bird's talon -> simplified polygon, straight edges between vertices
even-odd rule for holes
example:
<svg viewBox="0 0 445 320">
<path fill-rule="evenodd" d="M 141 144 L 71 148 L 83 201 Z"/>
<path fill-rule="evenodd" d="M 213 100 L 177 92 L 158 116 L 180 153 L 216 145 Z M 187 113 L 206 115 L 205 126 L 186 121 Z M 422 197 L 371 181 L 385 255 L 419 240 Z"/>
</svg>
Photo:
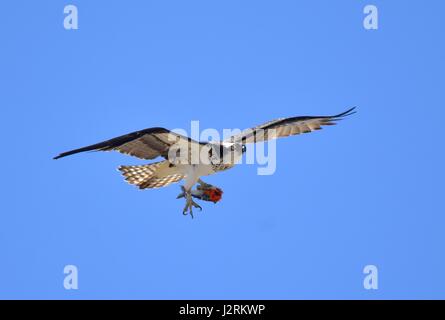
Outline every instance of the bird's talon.
<svg viewBox="0 0 445 320">
<path fill-rule="evenodd" d="M 193 213 L 193 207 L 198 208 L 202 211 L 202 209 L 198 204 L 193 201 L 191 192 L 190 191 L 186 191 L 184 187 L 182 185 L 181 188 L 183 192 L 177 198 L 184 197 L 186 198 L 186 204 L 183 210 L 183 215 L 187 215 L 190 214 L 192 218 L 194 218 Z"/>
<path fill-rule="evenodd" d="M 184 186 L 181 186 L 181 188 L 182 192 L 177 196 L 177 199 L 184 198 L 186 196 L 186 192 Z"/>
<path fill-rule="evenodd" d="M 200 179 L 199 178 L 198 183 L 201 187 L 206 188 L 212 187 L 213 186 L 205 182 Z"/>
<path fill-rule="evenodd" d="M 196 201 L 191 200 L 191 203 L 190 204 L 194 207 L 200 209 L 200 211 L 202 211 L 202 207 L 195 202 Z"/>
</svg>

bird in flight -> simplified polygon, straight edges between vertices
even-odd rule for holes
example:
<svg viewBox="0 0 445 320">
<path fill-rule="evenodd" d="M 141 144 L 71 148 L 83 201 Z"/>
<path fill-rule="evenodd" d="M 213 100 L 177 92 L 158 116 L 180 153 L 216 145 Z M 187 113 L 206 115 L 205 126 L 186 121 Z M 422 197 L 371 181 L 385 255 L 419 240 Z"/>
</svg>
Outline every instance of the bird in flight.
<svg viewBox="0 0 445 320">
<path fill-rule="evenodd" d="M 118 169 L 123 175 L 128 183 L 135 185 L 140 189 L 160 188 L 185 179 L 179 198 L 185 197 L 186 203 L 183 212 L 184 216 L 189 213 L 193 218 L 193 208 L 203 209 L 192 199 L 195 198 L 216 203 L 221 199 L 222 190 L 201 180 L 201 177 L 227 170 L 235 166 L 246 151 L 246 144 L 254 143 L 318 130 L 325 125 L 333 125 L 339 120 L 354 113 L 355 107 L 339 114 L 330 116 L 301 116 L 277 119 L 241 132 L 221 141 L 200 142 L 161 127 L 150 128 L 134 132 L 88 146 L 61 153 L 53 159 L 57 159 L 82 152 L 91 151 L 115 151 L 149 161 L 159 157 L 165 158 L 161 161 L 143 165 L 121 166 Z M 192 190 L 197 183 L 197 188 Z"/>
</svg>

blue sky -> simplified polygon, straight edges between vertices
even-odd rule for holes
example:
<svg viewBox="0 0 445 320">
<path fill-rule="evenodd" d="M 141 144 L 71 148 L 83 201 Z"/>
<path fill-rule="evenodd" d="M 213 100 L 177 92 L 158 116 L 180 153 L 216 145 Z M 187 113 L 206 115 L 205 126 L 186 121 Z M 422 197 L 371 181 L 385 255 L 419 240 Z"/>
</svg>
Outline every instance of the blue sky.
<svg viewBox="0 0 445 320">
<path fill-rule="evenodd" d="M 0 231 L 0 298 L 78 299 L 83 298 L 189 299 L 412 298 L 445 298 L 443 180 L 443 141 L 445 49 L 443 39 L 443 1 L 416 2 L 390 1 L 76 1 L 58 1 L 4 1 L 1 12 L 0 33 L 3 43 L 0 53 L 2 168 Z M 206 179 L 225 190 L 223 201 L 215 205 L 207 202 L 193 220 L 182 215 L 183 200 L 176 200 L 179 184 L 160 190 L 139 191 L 125 183 L 115 168 L 122 164 L 137 164 L 145 162 L 115 153 L 88 153 L 56 161 L 51 158 L 58 153 L 147 127 L 190 128 L 190 120 L 199 120 L 202 128 L 245 128 L 282 116 L 333 114 L 352 106 L 358 106 L 358 113 L 336 126 L 314 133 L 280 140 L 277 145 L 277 172 L 272 176 L 258 176 L 255 165 L 242 166 Z M 68 4 L 78 5 L 80 29 L 68 31 L 63 28 L 63 7 Z M 379 8 L 379 30 L 370 31 L 363 29 L 363 7 L 371 3 Z M 77 265 L 79 272 L 79 289 L 68 291 L 63 288 L 64 265 Z M 363 267 L 376 264 L 379 271 L 379 290 L 363 289 Z"/>
</svg>

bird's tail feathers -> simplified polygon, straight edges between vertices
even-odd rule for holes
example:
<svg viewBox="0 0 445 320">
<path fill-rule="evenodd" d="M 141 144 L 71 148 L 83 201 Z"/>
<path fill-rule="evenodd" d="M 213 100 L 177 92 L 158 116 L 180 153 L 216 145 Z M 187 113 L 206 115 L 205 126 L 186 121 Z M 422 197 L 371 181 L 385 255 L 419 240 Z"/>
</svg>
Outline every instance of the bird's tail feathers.
<svg viewBox="0 0 445 320">
<path fill-rule="evenodd" d="M 145 165 L 124 166 L 120 166 L 118 169 L 122 174 L 127 182 L 136 186 L 140 189 L 153 188 L 159 188 L 167 186 L 171 184 L 179 181 L 185 177 L 182 174 L 176 173 L 172 170 L 168 170 L 168 162 L 166 161 L 159 162 Z"/>
</svg>

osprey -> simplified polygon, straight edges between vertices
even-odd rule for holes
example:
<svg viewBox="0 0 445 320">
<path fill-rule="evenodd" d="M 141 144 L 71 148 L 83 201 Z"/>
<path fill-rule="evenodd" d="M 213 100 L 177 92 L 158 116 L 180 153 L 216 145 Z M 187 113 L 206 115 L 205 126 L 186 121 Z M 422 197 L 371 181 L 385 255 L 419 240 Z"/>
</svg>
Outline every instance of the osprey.
<svg viewBox="0 0 445 320">
<path fill-rule="evenodd" d="M 334 125 L 336 121 L 354 113 L 354 107 L 342 113 L 331 116 L 301 116 L 277 119 L 243 131 L 222 141 L 200 142 L 161 127 L 150 128 L 134 132 L 92 145 L 58 154 L 55 159 L 86 151 L 116 151 L 142 159 L 151 160 L 163 156 L 163 161 L 143 165 L 123 166 L 118 167 L 127 182 L 136 186 L 140 189 L 159 188 L 167 186 L 173 183 L 185 180 L 181 193 L 178 198 L 184 197 L 187 201 L 183 211 L 184 215 L 190 213 L 193 218 L 193 207 L 203 210 L 193 199 L 193 197 L 207 201 L 218 202 L 221 198 L 222 190 L 202 181 L 201 177 L 230 169 L 239 162 L 246 150 L 246 144 L 311 132 L 320 129 L 325 125 Z M 198 183 L 197 189 L 192 190 L 193 186 Z"/>
</svg>

